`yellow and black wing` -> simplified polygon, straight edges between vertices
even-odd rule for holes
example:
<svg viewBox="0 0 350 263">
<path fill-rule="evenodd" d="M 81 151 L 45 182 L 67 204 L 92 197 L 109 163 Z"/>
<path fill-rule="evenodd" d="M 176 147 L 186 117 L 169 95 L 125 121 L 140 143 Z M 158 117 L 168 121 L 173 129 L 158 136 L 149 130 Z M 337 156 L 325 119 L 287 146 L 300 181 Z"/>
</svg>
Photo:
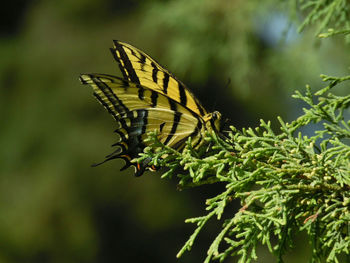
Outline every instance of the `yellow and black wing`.
<svg viewBox="0 0 350 263">
<path fill-rule="evenodd" d="M 118 63 L 124 78 L 103 74 L 83 74 L 79 77 L 82 83 L 91 85 L 94 90 L 94 95 L 97 99 L 117 121 L 118 127 L 116 131 L 120 137 L 119 141 L 113 145 L 118 147 L 112 154 L 107 156 L 105 161 L 117 158 L 125 159 L 126 163 L 122 170 L 134 164 L 136 170 L 135 175 L 140 176 L 149 166 L 149 160 L 145 160 L 143 164 L 135 164 L 130 161 L 137 157 L 147 145 L 145 141 L 148 131 L 157 131 L 159 139 L 163 144 L 178 150 L 182 150 L 187 139 L 191 136 L 194 149 L 200 147 L 205 130 L 219 130 L 220 112 L 208 113 L 190 91 L 170 73 L 149 56 L 133 46 L 114 40 L 114 46 L 111 50 L 114 57 Z"/>
<path fill-rule="evenodd" d="M 114 40 L 114 46 L 111 51 L 115 59 L 118 63 L 124 78 L 134 83 L 140 84 L 171 98 L 182 105 L 200 116 L 204 116 L 208 113 L 200 103 L 185 85 L 153 59 L 145 53 L 129 44 Z"/>
<path fill-rule="evenodd" d="M 117 146 L 116 151 L 106 157 L 106 161 L 117 158 L 125 159 L 126 163 L 122 170 L 133 164 L 136 168 L 135 176 L 141 175 L 148 166 L 147 161 L 143 164 L 134 164 L 129 161 L 139 156 L 138 155 L 143 150 L 146 145 L 144 141 L 149 131 L 158 131 L 159 140 L 164 144 L 179 150 L 184 147 L 186 139 L 190 136 L 195 137 L 199 133 L 203 126 L 202 121 L 192 112 L 176 101 L 162 94 L 147 87 L 114 76 L 103 74 L 81 74 L 80 79 L 83 84 L 88 84 L 92 86 L 94 91 L 94 95 L 97 99 L 117 121 L 118 127 L 115 132 L 119 134 L 120 140 L 113 146 Z M 198 135 L 196 139 L 197 141 L 202 138 Z"/>
</svg>

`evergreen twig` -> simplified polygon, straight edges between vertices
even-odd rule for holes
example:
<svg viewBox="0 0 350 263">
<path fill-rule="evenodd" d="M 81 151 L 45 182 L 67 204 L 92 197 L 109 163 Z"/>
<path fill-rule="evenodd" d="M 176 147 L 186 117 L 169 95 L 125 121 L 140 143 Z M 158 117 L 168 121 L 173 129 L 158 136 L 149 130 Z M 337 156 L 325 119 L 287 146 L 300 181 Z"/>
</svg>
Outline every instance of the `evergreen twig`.
<svg viewBox="0 0 350 263">
<path fill-rule="evenodd" d="M 250 128 L 237 131 L 233 126 L 227 138 L 220 137 L 215 134 L 208 134 L 207 139 L 211 146 L 208 151 L 199 154 L 192 149 L 190 141 L 182 154 L 161 144 L 157 139 L 156 133 L 150 136 L 151 147 L 147 148 L 141 159 L 153 157 L 153 164 L 171 168 L 162 177 L 178 176 L 180 187 L 190 187 L 219 182 L 226 184 L 226 191 L 206 201 L 208 215 L 186 220 L 198 226 L 177 256 L 180 257 L 186 250 L 190 250 L 195 240 L 208 221 L 214 218 L 220 220 L 227 204 L 234 199 L 239 199 L 242 207 L 232 218 L 225 220 L 221 231 L 210 246 L 205 262 L 215 259 L 223 260 L 230 255 L 238 255 L 241 262 L 248 262 L 257 258 L 255 250 L 258 244 L 265 244 L 271 252 L 277 255 L 279 262 L 283 262 L 282 257 L 289 248 L 293 247 L 295 235 L 303 231 L 307 233 L 312 246 L 312 260 L 319 263 L 323 257 L 328 262 L 336 262 L 340 254 L 349 254 L 350 239 L 350 147 L 348 143 L 350 139 L 350 120 L 345 118 L 344 113 L 350 107 L 350 95 L 336 96 L 327 89 L 312 94 L 309 86 L 304 94 L 296 92 L 294 97 L 307 103 L 309 107 L 304 109 L 304 114 L 291 123 L 286 123 L 280 117 L 281 133 L 276 133 L 271 129 L 270 122 L 261 121 L 260 126 L 254 129 Z M 313 137 L 302 136 L 299 129 L 312 123 L 319 123 L 324 127 L 316 131 Z M 350 80 L 349 76 L 341 78 L 323 76 L 324 80 L 331 83 Z M 226 249 L 220 250 L 221 243 L 227 243 Z M 181 169 L 184 174 L 178 174 Z"/>
<path fill-rule="evenodd" d="M 308 105 L 304 109 L 304 114 L 289 124 L 279 117 L 280 132 L 276 133 L 272 130 L 270 122 L 261 121 L 260 126 L 239 131 L 232 126 L 227 138 L 216 134 L 207 134 L 208 147 L 199 152 L 193 151 L 190 140 L 182 153 L 165 146 L 157 140 L 157 134 L 151 133 L 148 140 L 151 144 L 137 161 L 152 157 L 152 164 L 170 169 L 161 178 L 167 178 L 177 176 L 179 180 L 179 188 L 192 187 L 220 182 L 226 186 L 225 191 L 206 201 L 207 215 L 186 220 L 187 223 L 193 223 L 197 226 L 193 233 L 177 255 L 179 257 L 192 248 L 194 242 L 209 220 L 223 220 L 222 228 L 208 250 L 205 263 L 217 259 L 221 261 L 235 254 L 241 263 L 250 262 L 257 259 L 256 250 L 259 244 L 266 245 L 269 251 L 277 256 L 278 262 L 283 262 L 283 256 L 295 243 L 295 236 L 301 232 L 306 233 L 310 242 L 312 251 L 310 262 L 339 262 L 339 257 L 343 255 L 349 259 L 350 235 L 350 124 L 349 116 L 350 95 L 338 96 L 330 92 L 341 83 L 348 84 L 350 76 L 338 77 L 321 75 L 322 80 L 329 84 L 313 94 L 307 85 L 305 93 L 295 92 L 294 98 L 304 101 Z M 320 23 L 316 33 L 320 37 L 328 37 L 341 34 L 350 35 L 349 5 L 347 0 L 316 0 L 308 1 L 298 0 L 301 9 L 308 13 L 300 27 L 300 31 L 311 24 Z M 222 219 L 223 214 L 227 209 L 227 204 L 234 199 L 240 200 L 241 208 L 237 211 L 231 211 L 232 218 Z M 308 127 L 314 123 L 319 124 L 318 128 L 310 138 L 302 134 L 301 129 Z M 333 24 L 337 29 L 329 28 Z"/>
</svg>

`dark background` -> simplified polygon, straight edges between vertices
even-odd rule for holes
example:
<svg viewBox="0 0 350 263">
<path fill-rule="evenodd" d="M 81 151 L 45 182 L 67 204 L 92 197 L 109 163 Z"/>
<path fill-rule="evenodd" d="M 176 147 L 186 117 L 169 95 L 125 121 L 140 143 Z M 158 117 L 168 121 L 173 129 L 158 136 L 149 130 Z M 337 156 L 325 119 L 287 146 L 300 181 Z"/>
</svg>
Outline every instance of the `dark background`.
<svg viewBox="0 0 350 263">
<path fill-rule="evenodd" d="M 192 251 L 177 261 L 175 255 L 195 228 L 184 223 L 184 219 L 205 214 L 205 199 L 215 196 L 222 186 L 208 186 L 180 191 L 176 191 L 176 180 L 160 180 L 161 173 L 148 173 L 136 179 L 131 169 L 119 173 L 123 161 L 113 161 L 92 169 L 89 164 L 100 161 L 111 151 L 110 145 L 116 141 L 114 121 L 93 98 L 91 90 L 78 82 L 78 74 L 95 72 L 121 75 L 108 49 L 116 39 L 133 44 L 153 57 L 187 84 L 209 111 L 219 110 L 238 128 L 258 125 L 260 119 L 271 120 L 277 129 L 277 115 L 289 121 L 301 114 L 302 103 L 289 98 L 295 89 L 303 90 L 306 84 L 316 87 L 322 86 L 319 74 L 341 75 L 346 73 L 349 53 L 341 39 L 315 40 L 315 29 L 311 28 L 299 35 L 296 30 L 304 14 L 293 14 L 286 1 L 180 0 L 176 1 L 48 0 L 14 0 L 2 5 L 0 17 L 0 102 L 1 118 L 0 141 L 0 262 L 202 262 L 209 246 L 222 222 L 212 222 L 200 235 Z M 287 255 L 286 262 L 306 262 L 309 249 L 305 237 L 301 235 L 295 250 Z M 258 251 L 259 262 L 271 262 L 271 258 L 265 246 Z M 227 262 L 236 262 L 234 257 Z"/>
</svg>

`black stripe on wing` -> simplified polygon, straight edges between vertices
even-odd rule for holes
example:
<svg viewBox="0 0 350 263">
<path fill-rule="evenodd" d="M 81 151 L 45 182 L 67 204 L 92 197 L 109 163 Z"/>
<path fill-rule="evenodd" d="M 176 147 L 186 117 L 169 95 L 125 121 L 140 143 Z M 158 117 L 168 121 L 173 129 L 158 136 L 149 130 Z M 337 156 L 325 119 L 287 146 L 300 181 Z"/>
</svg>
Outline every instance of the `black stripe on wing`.
<svg viewBox="0 0 350 263">
<path fill-rule="evenodd" d="M 183 105 L 187 105 L 187 98 L 185 90 L 185 87 L 179 82 L 178 81 L 178 86 L 180 97 L 180 103 Z"/>
<path fill-rule="evenodd" d="M 156 84 L 158 83 L 158 79 L 157 74 L 159 70 L 158 69 L 155 63 L 153 62 L 151 62 L 152 70 L 152 79 Z M 143 56 L 145 57 L 144 54 Z"/>
<path fill-rule="evenodd" d="M 178 126 L 181 119 L 181 115 L 183 114 L 177 111 L 177 106 L 176 102 L 175 102 L 168 98 L 171 109 L 174 113 L 174 117 L 172 125 L 171 131 L 168 135 L 164 143 L 166 145 L 168 144 L 176 132 Z"/>
<path fill-rule="evenodd" d="M 169 80 L 169 74 L 165 72 L 164 71 L 163 86 L 163 90 L 166 95 L 168 91 L 166 90 L 168 90 Z"/>
<path fill-rule="evenodd" d="M 110 49 L 112 54 L 119 65 L 119 67 L 125 79 L 137 84 L 141 84 L 140 83 L 139 79 L 133 67 L 131 62 L 128 57 L 128 56 L 125 51 L 123 46 L 117 41 L 113 41 L 114 43 L 114 47 Z M 143 57 L 144 61 L 146 58 L 144 55 Z M 139 60 L 142 61 L 142 58 Z M 133 50 L 130 51 L 133 52 Z"/>
</svg>

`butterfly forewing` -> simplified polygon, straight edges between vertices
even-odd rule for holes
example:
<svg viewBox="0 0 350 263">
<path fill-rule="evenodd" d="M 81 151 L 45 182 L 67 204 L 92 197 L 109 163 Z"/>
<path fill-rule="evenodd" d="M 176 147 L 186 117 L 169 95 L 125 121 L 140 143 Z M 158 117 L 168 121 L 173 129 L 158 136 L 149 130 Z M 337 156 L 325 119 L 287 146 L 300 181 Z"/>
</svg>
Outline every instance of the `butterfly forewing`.
<svg viewBox="0 0 350 263">
<path fill-rule="evenodd" d="M 119 65 L 124 77 L 130 81 L 135 83 L 139 83 L 162 94 L 171 98 L 182 105 L 186 107 L 200 116 L 204 116 L 207 112 L 199 102 L 183 83 L 175 78 L 172 74 L 162 67 L 159 63 L 140 50 L 126 43 L 118 41 L 114 41 L 114 46 L 111 51 Z"/>
</svg>

